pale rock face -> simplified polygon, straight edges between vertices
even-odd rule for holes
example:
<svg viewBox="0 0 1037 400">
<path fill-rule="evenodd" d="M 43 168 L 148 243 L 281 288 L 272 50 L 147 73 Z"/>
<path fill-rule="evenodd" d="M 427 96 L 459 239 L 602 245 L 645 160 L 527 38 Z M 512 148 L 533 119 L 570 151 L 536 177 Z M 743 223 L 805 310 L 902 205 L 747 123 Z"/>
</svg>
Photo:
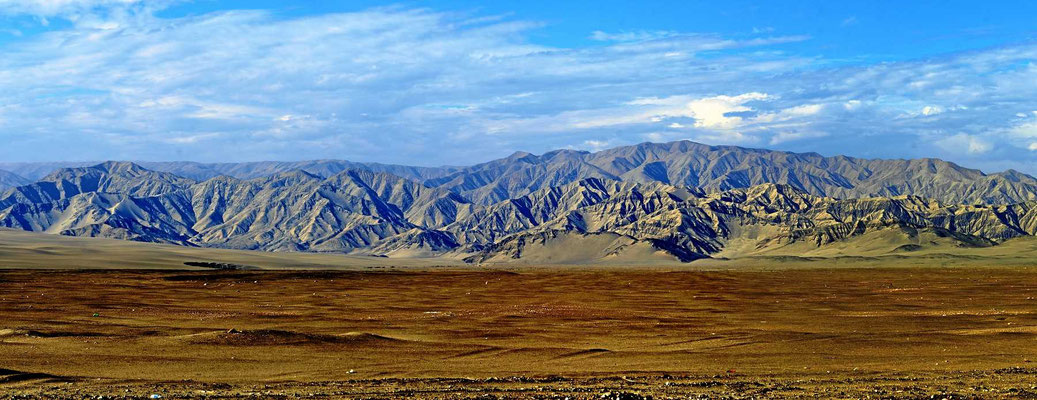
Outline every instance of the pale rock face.
<svg viewBox="0 0 1037 400">
<path fill-rule="evenodd" d="M 526 153 L 471 167 L 434 169 L 362 164 L 357 168 L 331 161 L 310 162 L 309 169 L 280 170 L 291 163 L 212 164 L 192 164 L 193 169 L 272 172 L 247 179 L 219 174 L 200 181 L 120 161 L 58 170 L 37 182 L 11 187 L 0 194 L 0 227 L 78 236 L 94 236 L 185 245 L 255 250 L 336 252 L 399 257 L 449 256 L 477 262 L 522 259 L 554 261 L 661 258 L 686 261 L 713 256 L 769 254 L 803 247 L 822 248 L 870 238 L 869 248 L 892 250 L 907 245 L 991 246 L 1015 237 L 1037 234 L 1037 205 L 1034 178 L 1015 172 L 987 175 L 938 160 L 865 160 L 675 142 L 624 147 L 596 153 L 557 151 L 538 156 Z"/>
</svg>

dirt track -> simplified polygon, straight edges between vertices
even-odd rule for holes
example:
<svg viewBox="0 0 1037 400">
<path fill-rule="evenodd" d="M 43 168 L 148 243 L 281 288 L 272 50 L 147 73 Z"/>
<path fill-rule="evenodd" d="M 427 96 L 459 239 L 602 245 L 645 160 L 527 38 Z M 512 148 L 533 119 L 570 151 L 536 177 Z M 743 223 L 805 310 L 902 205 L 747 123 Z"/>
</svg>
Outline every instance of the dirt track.
<svg viewBox="0 0 1037 400">
<path fill-rule="evenodd" d="M 658 398 L 688 394 L 763 396 L 921 397 L 949 392 L 971 397 L 1034 396 L 1037 388 L 1037 274 L 1037 269 L 892 269 L 724 271 L 720 272 L 611 270 L 607 271 L 451 272 L 286 272 L 0 271 L 0 393 L 66 397 L 75 394 L 218 396 L 335 394 L 346 397 L 477 397 L 600 397 L 603 393 L 653 395 Z"/>
</svg>

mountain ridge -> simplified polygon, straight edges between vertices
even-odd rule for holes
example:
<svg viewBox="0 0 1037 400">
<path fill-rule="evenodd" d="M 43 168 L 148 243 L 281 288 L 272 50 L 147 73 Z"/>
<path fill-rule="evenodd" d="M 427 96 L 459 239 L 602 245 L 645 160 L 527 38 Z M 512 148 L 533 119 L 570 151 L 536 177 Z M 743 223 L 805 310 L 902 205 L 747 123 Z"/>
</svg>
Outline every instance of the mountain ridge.
<svg viewBox="0 0 1037 400">
<path fill-rule="evenodd" d="M 798 153 L 746 148 L 735 146 L 711 146 L 688 141 L 664 143 L 644 143 L 594 152 L 556 151 L 537 156 L 526 153 L 518 160 L 501 159 L 463 168 L 452 174 L 427 183 L 433 186 L 445 186 L 468 196 L 474 203 L 487 204 L 524 194 L 542 187 L 546 180 L 549 185 L 563 184 L 580 179 L 594 177 L 641 182 L 658 182 L 696 187 L 712 191 L 719 191 L 765 183 L 785 183 L 812 194 L 844 198 L 906 194 L 918 194 L 948 202 L 975 203 L 1009 203 L 1037 199 L 1037 178 L 1017 172 L 988 174 L 937 159 L 891 160 L 871 160 L 843 156 L 825 157 L 815 153 Z"/>
<path fill-rule="evenodd" d="M 487 205 L 524 195 L 543 188 L 562 185 L 586 178 L 599 178 L 642 183 L 654 182 L 699 188 L 709 191 L 720 191 L 768 183 L 784 183 L 815 195 L 842 198 L 915 194 L 951 203 L 969 203 L 1002 204 L 1037 200 L 1037 178 L 1015 170 L 989 173 L 934 158 L 906 159 L 866 159 L 838 155 L 827 157 L 814 152 L 800 153 L 730 146 L 715 146 L 686 141 L 663 143 L 648 142 L 598 151 L 556 150 L 539 155 L 526 152 L 517 152 L 507 157 L 463 167 L 420 167 L 339 160 L 321 160 L 290 162 L 205 163 L 187 162 L 143 162 L 142 167 L 201 181 L 220 175 L 227 175 L 242 179 L 260 178 L 297 169 L 325 177 L 350 169 L 387 173 L 456 192 L 475 204 Z M 33 179 L 41 170 L 30 165 L 21 167 L 8 163 L 0 167 Z"/>
<path fill-rule="evenodd" d="M 331 252 L 375 255 L 448 257 L 473 262 L 497 262 L 528 258 L 549 260 L 560 252 L 604 259 L 668 258 L 683 262 L 725 254 L 764 254 L 796 246 L 819 248 L 871 236 L 896 237 L 892 251 L 905 246 L 992 246 L 1012 238 L 1037 234 L 1037 200 L 1003 205 L 950 204 L 916 195 L 843 199 L 814 195 L 788 183 L 767 183 L 723 190 L 664 183 L 652 178 L 641 182 L 571 158 L 597 154 L 565 151 L 547 155 L 548 165 L 577 168 L 592 176 L 575 180 L 580 174 L 546 174 L 542 156 L 521 153 L 491 166 L 484 179 L 501 172 L 541 179 L 523 187 L 529 193 L 488 204 L 473 202 L 460 191 L 447 189 L 457 176 L 436 186 L 388 173 L 351 168 L 326 177 L 299 169 L 246 180 L 223 175 L 200 181 L 150 170 L 133 163 L 115 162 L 55 171 L 38 182 L 9 189 L 0 198 L 0 227 L 78 236 L 94 236 L 205 247 L 253 250 Z M 475 182 L 476 194 L 484 181 L 461 170 L 462 182 Z M 611 177 L 593 176 L 604 171 Z"/>
</svg>

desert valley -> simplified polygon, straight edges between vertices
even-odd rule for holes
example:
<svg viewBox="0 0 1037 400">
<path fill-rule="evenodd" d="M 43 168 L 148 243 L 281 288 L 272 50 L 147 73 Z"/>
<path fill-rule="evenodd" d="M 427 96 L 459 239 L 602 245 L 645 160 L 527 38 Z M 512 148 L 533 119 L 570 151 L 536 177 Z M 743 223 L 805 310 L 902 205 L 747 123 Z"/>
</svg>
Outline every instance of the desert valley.
<svg viewBox="0 0 1037 400">
<path fill-rule="evenodd" d="M 11 164 L 0 204 L 0 360 L 0 391 L 8 397 L 244 398 L 248 397 L 437 398 L 681 398 L 694 397 L 985 398 L 1034 396 L 1037 371 L 1037 179 L 1015 171 L 989 175 L 940 160 L 868 160 L 681 142 L 644 144 L 597 152 L 524 153 L 471 167 L 426 168 L 338 161 L 229 164 L 108 162 L 83 165 Z"/>
</svg>

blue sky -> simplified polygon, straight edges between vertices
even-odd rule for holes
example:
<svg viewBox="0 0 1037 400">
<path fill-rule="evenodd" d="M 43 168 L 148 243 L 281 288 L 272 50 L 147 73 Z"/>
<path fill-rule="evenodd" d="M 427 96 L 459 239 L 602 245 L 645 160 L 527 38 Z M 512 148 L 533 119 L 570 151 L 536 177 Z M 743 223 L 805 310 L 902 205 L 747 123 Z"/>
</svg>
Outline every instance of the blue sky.
<svg viewBox="0 0 1037 400">
<path fill-rule="evenodd" d="M 486 2 L 472 1 L 346 2 L 118 0 L 0 0 L 0 142 L 0 159 L 7 161 L 86 160 L 109 159 L 231 161 L 331 158 L 424 165 L 473 164 L 522 150 L 538 153 L 559 148 L 593 150 L 641 142 L 687 139 L 708 143 L 877 158 L 939 157 L 990 172 L 1011 168 L 1037 175 L 1037 2 L 814 2 L 600 1 Z"/>
</svg>

